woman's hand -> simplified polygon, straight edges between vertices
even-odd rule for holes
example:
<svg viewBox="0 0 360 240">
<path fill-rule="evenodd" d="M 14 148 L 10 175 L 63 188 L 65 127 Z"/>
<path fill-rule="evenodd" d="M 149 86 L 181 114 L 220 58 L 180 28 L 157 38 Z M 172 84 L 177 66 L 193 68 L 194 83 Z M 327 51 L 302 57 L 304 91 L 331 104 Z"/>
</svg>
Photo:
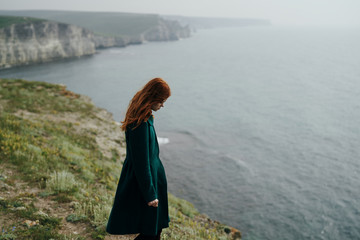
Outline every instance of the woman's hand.
<svg viewBox="0 0 360 240">
<path fill-rule="evenodd" d="M 156 199 L 148 203 L 148 206 L 157 207 L 158 207 L 158 201 L 159 203 L 158 199 Z"/>
</svg>

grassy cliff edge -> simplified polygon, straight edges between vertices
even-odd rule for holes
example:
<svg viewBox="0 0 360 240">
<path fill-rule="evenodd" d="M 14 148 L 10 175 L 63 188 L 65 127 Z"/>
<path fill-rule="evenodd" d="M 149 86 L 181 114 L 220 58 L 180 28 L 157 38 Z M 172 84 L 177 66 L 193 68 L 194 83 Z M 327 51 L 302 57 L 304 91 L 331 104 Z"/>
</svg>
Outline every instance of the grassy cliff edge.
<svg viewBox="0 0 360 240">
<path fill-rule="evenodd" d="M 95 106 L 88 97 L 68 91 L 65 86 L 39 82 L 32 82 L 16 79 L 0 79 L 0 224 L 1 230 L 0 239 L 103 239 L 133 239 L 135 236 L 111 236 L 105 233 L 106 221 L 112 205 L 113 198 L 125 155 L 124 135 L 110 113 Z M 215 221 L 197 211 L 192 204 L 169 193 L 170 227 L 163 231 L 162 239 L 240 239 L 241 235 L 238 230 Z"/>
<path fill-rule="evenodd" d="M 44 19 L 35 18 L 27 17 L 9 16 L 0 16 L 0 28 L 2 28 L 10 26 L 13 24 L 26 23 L 31 23 L 44 21 Z"/>
</svg>

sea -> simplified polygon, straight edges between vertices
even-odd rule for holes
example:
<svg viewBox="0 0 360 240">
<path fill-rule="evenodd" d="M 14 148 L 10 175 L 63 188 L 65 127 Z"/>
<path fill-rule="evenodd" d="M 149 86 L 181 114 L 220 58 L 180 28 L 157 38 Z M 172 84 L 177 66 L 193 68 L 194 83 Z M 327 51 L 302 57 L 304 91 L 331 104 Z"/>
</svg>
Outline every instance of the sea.
<svg viewBox="0 0 360 240">
<path fill-rule="evenodd" d="M 198 210 L 211 218 L 241 230 L 244 240 L 300 240 L 304 239 L 345 240 L 360 240 L 360 27 L 258 26 L 254 27 L 225 28 L 198 30 L 191 38 L 169 42 L 153 42 L 125 47 L 100 50 L 93 56 L 1 70 L 0 78 L 18 78 L 64 84 L 72 91 L 90 96 L 95 104 L 112 112 L 117 122 L 123 119 L 130 99 L 146 82 L 155 77 L 161 77 L 169 83 L 172 93 L 162 109 L 154 113 L 156 130 L 161 142 L 161 159 L 165 167 L 170 192 L 193 203 Z"/>
</svg>

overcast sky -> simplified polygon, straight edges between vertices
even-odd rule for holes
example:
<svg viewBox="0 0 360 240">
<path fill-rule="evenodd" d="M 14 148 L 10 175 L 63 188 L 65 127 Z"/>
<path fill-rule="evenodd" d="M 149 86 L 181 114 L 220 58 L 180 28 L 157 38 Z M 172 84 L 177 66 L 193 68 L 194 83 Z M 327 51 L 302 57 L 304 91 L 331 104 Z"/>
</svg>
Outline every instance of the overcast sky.
<svg viewBox="0 0 360 240">
<path fill-rule="evenodd" d="M 249 18 L 256 18 L 269 19 L 275 24 L 287 24 L 306 25 L 310 24 L 319 25 L 356 25 L 360 26 L 360 0 L 103 0 L 99 1 L 83 0 L 0 0 L 0 10 L 40 9 L 65 10 L 96 11 L 108 11 L 165 14 L 189 16 L 224 17 Z"/>
</svg>

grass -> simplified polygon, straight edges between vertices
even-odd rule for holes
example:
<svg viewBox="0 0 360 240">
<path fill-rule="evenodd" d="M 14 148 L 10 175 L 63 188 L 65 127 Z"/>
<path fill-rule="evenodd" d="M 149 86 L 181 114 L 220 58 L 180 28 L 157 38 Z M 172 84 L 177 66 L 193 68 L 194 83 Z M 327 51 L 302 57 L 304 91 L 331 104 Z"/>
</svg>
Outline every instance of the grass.
<svg viewBox="0 0 360 240">
<path fill-rule="evenodd" d="M 138 36 L 147 30 L 157 25 L 158 23 L 158 16 L 154 14 L 136 14 L 114 13 L 88 13 L 82 12 L 78 13 L 66 12 L 68 13 L 58 14 L 53 16 L 55 20 L 68 23 L 77 25 L 91 30 L 100 35 L 109 36 L 116 36 L 120 37 L 129 36 Z"/>
<path fill-rule="evenodd" d="M 77 183 L 73 174 L 67 171 L 64 170 L 59 172 L 57 171 L 53 172 L 50 176 L 48 180 L 46 182 L 46 188 L 56 193 L 66 193 L 75 192 L 78 184 Z"/>
<path fill-rule="evenodd" d="M 13 12 L 19 16 L 24 15 L 38 17 L 64 23 L 77 25 L 91 30 L 98 35 L 118 37 L 136 37 L 153 27 L 157 26 L 159 20 L 159 16 L 155 14 L 142 14 L 130 13 L 108 12 L 87 12 L 65 11 L 15 11 Z"/>
<path fill-rule="evenodd" d="M 18 217 L 15 219 L 26 219 L 27 221 L 25 224 L 21 221 L 14 222 L 13 224 L 2 229 L 2 235 L 0 235 L 0 239 L 60 239 L 61 235 L 57 233 L 60 226 L 60 219 L 55 217 L 48 216 L 47 214 L 42 213 L 40 214 L 39 210 L 35 207 L 33 203 L 36 199 L 33 195 L 30 204 L 24 204 L 21 196 L 13 198 L 0 200 L 0 208 L 3 213 L 7 215 L 12 215 Z M 26 226 L 26 224 L 33 225 L 30 227 Z"/>
<path fill-rule="evenodd" d="M 31 23 L 35 22 L 44 21 L 43 19 L 27 17 L 23 17 L 9 16 L 0 16 L 0 28 L 1 28 L 7 27 L 13 24 L 24 23 Z"/>
<path fill-rule="evenodd" d="M 88 115 L 93 109 L 93 105 L 82 100 L 78 99 L 79 95 L 66 90 L 66 87 L 62 85 L 54 85 L 42 82 L 30 82 L 18 80 L 3 80 L 1 81 L 0 94 L 2 95 L 2 99 L 6 99 L 9 103 L 4 106 L 6 107 L 5 112 L 13 112 L 21 109 L 36 113 L 43 112 L 51 113 L 64 112 L 81 112 Z"/>
<path fill-rule="evenodd" d="M 20 173 L 7 178 L 2 170 L 0 174 L 0 180 L 10 188 L 16 187 L 16 181 L 22 181 L 32 188 L 40 188 L 40 192 L 36 194 L 22 194 L 9 198 L 0 198 L 1 217 L 9 216 L 14 219 L 8 223 L 0 239 L 85 239 L 80 236 L 73 236 L 69 234 L 60 234 L 58 230 L 61 225 L 60 219 L 50 214 L 39 214 L 40 210 L 36 207 L 37 201 L 52 201 L 68 206 L 70 213 L 62 219 L 72 224 L 87 224 L 92 239 L 104 239 L 106 235 L 105 227 L 112 204 L 122 164 L 121 155 L 115 149 L 111 149 L 111 157 L 104 157 L 96 141 L 96 135 L 89 131 L 78 131 L 79 124 L 74 124 L 69 120 L 56 121 L 57 117 L 63 119 L 65 115 L 70 118 L 74 114 L 82 116 L 83 124 L 96 116 L 97 108 L 80 96 L 67 90 L 64 86 L 37 82 L 32 82 L 16 79 L 0 79 L 0 165 Z M 163 239 L 230 239 L 230 235 L 224 232 L 228 227 L 217 222 L 211 220 L 197 211 L 192 204 L 169 194 L 170 227 L 164 230 Z M 24 220 L 32 221 L 33 226 L 29 227 L 24 226 Z M 116 139 L 120 149 L 125 139 Z M 22 116 L 19 112 L 27 112 Z M 7 190 L 0 189 L 0 193 Z"/>
</svg>

